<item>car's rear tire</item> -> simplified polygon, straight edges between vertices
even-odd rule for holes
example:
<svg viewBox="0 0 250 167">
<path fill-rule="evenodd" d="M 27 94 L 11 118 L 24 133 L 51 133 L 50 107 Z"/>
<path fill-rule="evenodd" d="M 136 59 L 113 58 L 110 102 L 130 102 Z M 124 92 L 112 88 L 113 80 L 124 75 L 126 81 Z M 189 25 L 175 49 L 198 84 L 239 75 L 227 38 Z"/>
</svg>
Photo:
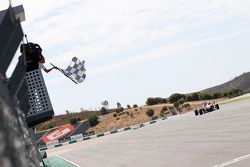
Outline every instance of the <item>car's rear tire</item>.
<svg viewBox="0 0 250 167">
<path fill-rule="evenodd" d="M 215 107 L 218 111 L 220 109 L 219 104 L 216 104 Z"/>
<path fill-rule="evenodd" d="M 201 115 L 204 113 L 202 108 L 201 110 L 200 108 L 199 113 Z"/>
<path fill-rule="evenodd" d="M 195 110 L 194 112 L 197 117 L 199 114 L 198 110 Z"/>
</svg>

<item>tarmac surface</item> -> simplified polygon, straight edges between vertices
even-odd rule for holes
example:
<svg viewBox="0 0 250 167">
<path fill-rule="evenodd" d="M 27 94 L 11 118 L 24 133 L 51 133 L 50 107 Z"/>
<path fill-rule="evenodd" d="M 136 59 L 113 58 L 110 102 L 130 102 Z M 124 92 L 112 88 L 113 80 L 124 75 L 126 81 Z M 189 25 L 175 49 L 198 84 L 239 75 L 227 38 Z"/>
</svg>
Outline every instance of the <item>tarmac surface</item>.
<svg viewBox="0 0 250 167">
<path fill-rule="evenodd" d="M 223 105 L 220 110 L 197 116 L 192 112 L 181 115 L 170 117 L 166 120 L 138 129 L 119 133 L 74 144 L 47 150 L 48 156 L 57 155 L 82 167 L 167 167 L 165 166 L 174 167 L 250 167 L 250 100 L 248 99 L 239 102 Z"/>
</svg>

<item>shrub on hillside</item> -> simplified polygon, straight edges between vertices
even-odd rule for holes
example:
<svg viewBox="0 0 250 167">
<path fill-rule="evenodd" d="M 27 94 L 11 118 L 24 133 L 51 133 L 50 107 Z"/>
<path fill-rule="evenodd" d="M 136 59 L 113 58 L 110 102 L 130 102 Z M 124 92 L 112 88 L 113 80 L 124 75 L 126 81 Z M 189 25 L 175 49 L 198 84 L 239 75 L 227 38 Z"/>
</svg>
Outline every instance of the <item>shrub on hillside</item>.
<svg viewBox="0 0 250 167">
<path fill-rule="evenodd" d="M 70 124 L 73 125 L 77 123 L 78 121 L 76 117 L 71 117 L 69 120 Z"/>
<path fill-rule="evenodd" d="M 124 109 L 125 108 L 121 107 L 116 109 L 116 113 L 119 113 L 123 111 Z"/>
<path fill-rule="evenodd" d="M 165 106 L 161 109 L 160 114 L 160 116 L 163 117 L 166 115 L 166 111 L 168 111 L 168 107 L 166 106 Z"/>
<path fill-rule="evenodd" d="M 180 104 L 177 102 L 176 102 L 173 104 L 174 108 L 178 108 Z"/>
<path fill-rule="evenodd" d="M 99 123 L 97 115 L 93 114 L 91 115 L 87 118 L 87 119 L 91 127 L 92 127 L 98 124 Z"/>
<path fill-rule="evenodd" d="M 113 113 L 113 117 L 117 117 L 117 114 L 115 113 Z"/>
<path fill-rule="evenodd" d="M 146 113 L 148 117 L 152 117 L 154 114 L 154 110 L 152 109 L 148 109 L 146 112 Z"/>
<path fill-rule="evenodd" d="M 165 106 L 163 107 L 162 107 L 161 111 L 167 111 L 169 109 L 167 108 L 169 107 Z"/>
<path fill-rule="evenodd" d="M 173 106 L 169 106 L 168 109 L 171 110 L 175 108 Z"/>
<path fill-rule="evenodd" d="M 131 106 L 129 105 L 127 105 L 127 109 L 131 109 Z"/>
<path fill-rule="evenodd" d="M 138 106 L 139 105 L 135 104 L 134 103 L 133 108 L 138 108 Z"/>
<path fill-rule="evenodd" d="M 104 115 L 108 114 L 108 110 L 104 107 L 102 107 L 100 111 L 102 115 Z"/>
<path fill-rule="evenodd" d="M 192 107 L 191 106 L 189 103 L 186 103 L 182 106 L 188 110 Z"/>
</svg>

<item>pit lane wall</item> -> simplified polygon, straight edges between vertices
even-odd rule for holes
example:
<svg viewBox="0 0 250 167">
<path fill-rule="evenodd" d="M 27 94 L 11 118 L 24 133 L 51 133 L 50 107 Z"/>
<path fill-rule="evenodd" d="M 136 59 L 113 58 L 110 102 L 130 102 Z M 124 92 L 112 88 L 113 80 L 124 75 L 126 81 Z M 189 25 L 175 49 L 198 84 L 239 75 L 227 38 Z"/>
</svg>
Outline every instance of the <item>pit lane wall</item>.
<svg viewBox="0 0 250 167">
<path fill-rule="evenodd" d="M 5 80 L 0 78 L 0 144 L 0 167 L 35 167 L 39 166 L 39 160 L 37 151 L 34 145 L 35 145 L 33 141 L 32 134 L 33 136 L 32 130 L 28 129 L 23 112 L 18 108 L 14 98 L 11 97 L 7 89 Z"/>
<path fill-rule="evenodd" d="M 10 79 L 6 77 L 6 72 L 22 39 L 23 37 L 23 33 L 20 22 L 25 20 L 23 5 L 19 5 L 21 6 L 13 7 L 9 6 L 9 8 L 5 10 L 0 11 L 0 167 L 36 167 L 40 166 L 39 163 L 38 151 L 35 147 L 33 140 L 33 134 L 32 129 L 28 129 L 25 117 L 25 113 L 24 111 L 27 107 L 26 103 L 21 103 L 27 101 L 25 94 L 22 90 L 26 90 L 21 87 L 26 85 L 23 84 L 23 79 L 25 75 L 25 70 L 21 57 Z"/>
</svg>

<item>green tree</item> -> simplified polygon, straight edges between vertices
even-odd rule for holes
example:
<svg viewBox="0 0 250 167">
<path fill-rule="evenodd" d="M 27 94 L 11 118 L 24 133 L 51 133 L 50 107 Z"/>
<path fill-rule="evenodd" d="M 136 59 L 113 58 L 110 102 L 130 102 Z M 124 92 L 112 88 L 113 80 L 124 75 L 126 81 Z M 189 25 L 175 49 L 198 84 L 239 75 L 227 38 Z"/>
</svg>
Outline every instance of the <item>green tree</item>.
<svg viewBox="0 0 250 167">
<path fill-rule="evenodd" d="M 178 99 L 179 101 L 182 97 L 185 101 L 186 100 L 186 96 L 184 94 L 174 93 L 176 94 L 172 94 L 169 98 L 169 102 L 172 103 L 178 102 Z"/>
<path fill-rule="evenodd" d="M 187 95 L 186 98 L 186 100 L 190 102 L 191 101 L 193 101 L 192 95 Z"/>
<path fill-rule="evenodd" d="M 155 99 L 157 98 L 149 97 L 146 102 L 147 105 L 153 105 L 158 104 L 157 100 Z"/>
<path fill-rule="evenodd" d="M 101 101 L 102 106 L 107 110 L 109 105 L 108 101 L 106 100 L 102 102 Z"/>
<path fill-rule="evenodd" d="M 182 98 L 178 100 L 178 103 L 181 105 L 183 105 L 185 102 L 186 101 Z"/>
<path fill-rule="evenodd" d="M 117 108 L 120 109 L 121 107 L 121 105 L 118 101 L 117 103 Z"/>
<path fill-rule="evenodd" d="M 67 109 L 66 112 L 67 115 L 70 113 Z"/>
<path fill-rule="evenodd" d="M 134 103 L 133 108 L 138 108 L 138 106 L 139 105 L 135 104 Z"/>
<path fill-rule="evenodd" d="M 87 119 L 91 127 L 92 127 L 98 124 L 99 123 L 97 115 L 93 114 L 91 115 L 87 118 Z"/>
<path fill-rule="evenodd" d="M 217 99 L 221 97 L 221 93 L 215 93 L 211 96 L 213 96 L 213 99 Z"/>
<path fill-rule="evenodd" d="M 127 108 L 127 109 L 131 109 L 131 107 L 128 103 Z"/>
<path fill-rule="evenodd" d="M 108 114 L 108 110 L 104 107 L 103 106 L 100 110 L 101 114 L 104 115 Z"/>
<path fill-rule="evenodd" d="M 153 117 L 154 115 L 154 110 L 152 109 L 148 109 L 146 112 L 147 116 L 149 117 Z"/>
<path fill-rule="evenodd" d="M 156 104 L 161 104 L 163 100 L 163 98 L 159 97 L 157 97 L 155 98 Z"/>
<path fill-rule="evenodd" d="M 192 101 L 196 101 L 200 100 L 199 97 L 199 93 L 196 92 L 191 95 L 192 97 Z"/>
<path fill-rule="evenodd" d="M 200 93 L 199 95 L 199 99 L 202 100 L 211 100 L 212 99 L 212 95 L 205 93 Z"/>
<path fill-rule="evenodd" d="M 229 90 L 229 92 L 233 92 L 231 94 L 231 96 L 235 97 L 239 96 L 243 94 L 243 91 L 241 89 L 235 88 L 237 89 L 233 89 Z"/>
<path fill-rule="evenodd" d="M 160 103 L 167 103 L 168 102 L 166 98 L 162 98 L 162 102 Z"/>
<path fill-rule="evenodd" d="M 228 97 L 228 92 L 223 92 L 223 97 Z"/>
</svg>

